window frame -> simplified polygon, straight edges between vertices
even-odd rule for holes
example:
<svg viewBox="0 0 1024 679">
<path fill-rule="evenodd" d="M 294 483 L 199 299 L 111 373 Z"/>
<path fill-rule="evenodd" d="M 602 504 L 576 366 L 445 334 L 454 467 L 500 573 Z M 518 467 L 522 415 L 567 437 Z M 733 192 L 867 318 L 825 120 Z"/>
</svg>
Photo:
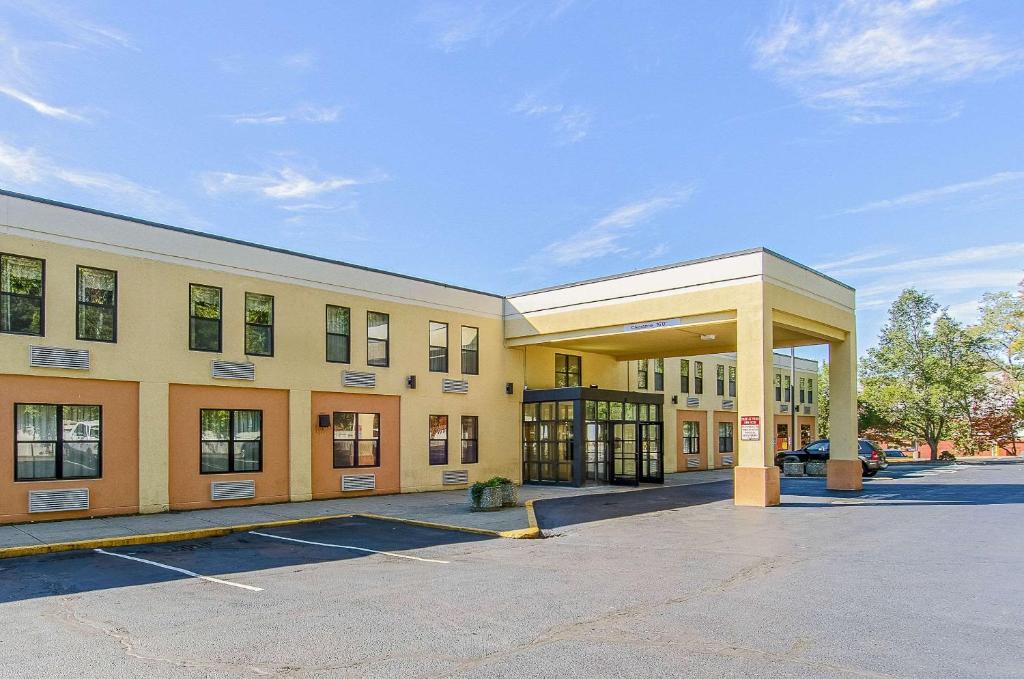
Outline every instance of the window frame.
<svg viewBox="0 0 1024 679">
<path fill-rule="evenodd" d="M 783 375 L 784 387 L 784 394 L 785 398 L 784 402 L 788 404 L 793 402 L 793 386 L 791 377 L 788 375 Z"/>
<path fill-rule="evenodd" d="M 446 322 L 434 321 L 428 321 L 428 371 L 434 373 L 449 373 L 449 347 L 450 343 L 449 330 L 449 324 Z M 439 331 L 443 326 L 445 344 L 443 346 L 433 344 L 433 337 L 435 329 Z M 433 353 L 435 349 L 439 350 L 443 350 L 443 355 L 438 356 L 439 359 L 443 357 L 443 368 L 439 367 L 435 368 Z"/>
<path fill-rule="evenodd" d="M 449 444 L 450 420 L 448 415 L 428 414 L 428 466 L 443 466 L 449 464 Z M 444 460 L 436 462 L 432 460 L 432 444 L 438 441 L 444 441 Z M 433 426 L 434 418 L 444 418 L 444 429 L 445 435 L 443 439 L 434 437 L 433 430 Z"/>
<path fill-rule="evenodd" d="M 636 388 L 647 390 L 649 387 L 648 359 L 642 359 L 637 361 L 637 383 Z"/>
<path fill-rule="evenodd" d="M 782 402 L 782 377 L 781 373 L 775 373 L 774 376 L 775 402 Z"/>
<path fill-rule="evenodd" d="M 211 353 L 222 353 L 223 349 L 223 287 L 193 283 L 189 282 L 189 288 L 188 312 L 189 314 L 189 350 Z M 193 320 L 198 319 L 204 321 L 209 321 L 213 319 L 193 315 L 193 301 L 192 292 L 194 288 L 206 288 L 218 291 L 218 309 L 217 326 L 218 330 L 217 339 L 217 349 L 200 348 L 195 346 L 193 342 Z"/>
<path fill-rule="evenodd" d="M 461 444 L 460 448 L 461 454 L 461 464 L 475 464 L 479 463 L 479 416 L 475 415 L 461 415 Z M 467 420 L 472 420 L 474 437 L 470 438 L 466 438 L 466 426 Z M 467 459 L 467 443 L 472 443 L 473 459 L 471 460 Z"/>
<path fill-rule="evenodd" d="M 703 395 L 703 361 L 694 361 L 694 393 L 698 395 Z"/>
<path fill-rule="evenodd" d="M 716 364 L 716 392 L 717 396 L 725 397 L 725 366 L 722 364 Z"/>
<path fill-rule="evenodd" d="M 117 343 L 118 329 L 118 271 L 78 264 L 76 268 L 76 303 L 75 312 L 76 340 L 110 343 Z M 109 305 L 81 301 L 82 289 L 82 281 L 81 276 L 83 269 L 105 273 L 113 274 L 114 280 L 113 303 Z M 112 329 L 112 339 L 106 339 L 82 336 L 81 309 L 84 306 L 111 310 L 113 318 Z"/>
<path fill-rule="evenodd" d="M 267 357 L 274 357 L 276 347 L 275 336 L 275 296 L 269 294 L 246 291 L 244 294 L 244 305 L 243 309 L 244 317 L 244 332 L 243 336 L 244 350 L 244 355 L 248 356 Z M 270 302 L 270 321 L 268 324 L 258 323 L 253 323 L 248 320 L 250 297 L 257 298 L 269 298 Z M 250 352 L 248 331 L 250 326 L 256 328 L 269 328 L 269 335 L 270 343 L 269 352 L 265 353 L 256 353 Z"/>
<path fill-rule="evenodd" d="M 681 441 L 683 454 L 690 455 L 701 453 L 700 444 L 700 422 L 697 420 L 683 420 L 682 433 Z M 692 424 L 696 433 L 690 436 L 686 436 L 687 426 Z M 688 441 L 693 443 L 691 452 L 686 450 Z"/>
<path fill-rule="evenodd" d="M 263 473 L 263 453 L 264 413 L 263 409 L 247 408 L 199 408 L 199 474 L 204 475 Z M 235 470 L 234 452 L 235 436 L 235 417 L 237 413 L 242 411 L 251 412 L 258 412 L 260 416 L 258 468 L 253 470 Z M 203 439 L 202 420 L 204 411 L 226 411 L 230 413 L 228 425 L 228 439 Z M 228 470 L 203 471 L 202 460 L 202 446 L 203 442 L 228 443 Z"/>
<path fill-rule="evenodd" d="M 806 384 L 806 377 L 799 377 L 799 404 L 805 404 Z"/>
<path fill-rule="evenodd" d="M 664 391 L 664 358 L 656 358 L 654 361 L 654 390 L 660 392 Z"/>
<path fill-rule="evenodd" d="M 5 334 L 45 337 L 46 280 L 46 259 L 6 252 L 0 252 L 0 271 L 2 271 L 2 262 L 3 258 L 8 257 L 32 260 L 40 262 L 40 295 L 38 296 L 40 317 L 38 333 L 14 331 L 9 329 L 0 331 Z M 35 299 L 36 295 L 28 295 L 12 292 L 4 292 L 0 287 L 0 298 L 7 296 L 21 298 Z"/>
<path fill-rule="evenodd" d="M 690 359 L 681 359 L 680 366 L 680 383 L 681 393 L 686 394 L 690 393 Z"/>
<path fill-rule="evenodd" d="M 331 449 L 333 469 L 362 469 L 379 468 L 381 464 L 381 439 L 380 435 L 381 425 L 381 412 L 334 411 L 331 416 L 332 444 Z M 336 415 L 351 414 L 355 416 L 355 439 L 335 439 L 336 430 L 334 424 Z M 354 465 L 338 465 L 335 458 L 334 445 L 339 440 L 343 441 L 350 440 L 354 441 Z M 377 433 L 376 438 L 362 438 L 359 423 L 359 415 L 376 415 Z M 364 441 L 375 441 L 375 463 L 371 465 L 359 464 L 359 444 Z"/>
<path fill-rule="evenodd" d="M 732 422 L 726 421 L 718 422 L 718 436 L 719 440 L 718 445 L 718 453 L 730 453 L 735 452 L 735 428 Z M 723 428 L 727 428 L 728 436 L 723 435 Z M 727 447 L 723 445 L 727 440 L 728 444 Z"/>
<path fill-rule="evenodd" d="M 366 340 L 367 344 L 366 364 L 370 367 L 390 367 L 390 314 L 385 312 L 380 312 L 371 310 L 367 310 Z M 371 314 L 383 317 L 385 321 L 384 325 L 385 329 L 385 339 L 371 338 L 370 333 L 371 329 L 370 320 Z M 370 348 L 373 342 L 382 342 L 384 346 L 384 356 L 383 363 L 377 363 L 371 362 L 371 355 Z"/>
<path fill-rule="evenodd" d="M 103 408 L 102 404 L 68 403 L 14 402 L 12 410 L 14 466 L 13 471 L 14 482 L 19 483 L 53 481 L 84 481 L 102 479 L 103 475 Z M 63 407 L 82 407 L 97 408 L 99 412 L 99 422 L 100 434 L 97 440 L 97 474 L 93 476 L 73 476 L 67 477 L 63 475 L 64 447 L 67 442 L 64 440 L 63 415 Z M 18 439 L 18 423 L 17 412 L 19 406 L 31 406 L 52 407 L 56 408 L 56 433 L 56 440 L 22 441 Z M 18 443 L 53 443 L 55 446 L 54 477 L 45 477 L 18 478 Z"/>
<path fill-rule="evenodd" d="M 737 393 L 737 366 L 728 366 L 727 370 L 728 372 L 728 394 L 730 398 L 735 398 Z"/>
<path fill-rule="evenodd" d="M 555 388 L 572 387 L 580 387 L 582 384 L 582 357 L 578 355 L 558 353 L 554 353 L 555 371 Z M 571 384 L 569 377 L 574 374 L 570 369 L 570 363 L 575 363 L 577 370 L 576 374 L 577 384 Z M 559 371 L 558 366 L 558 360 L 560 356 L 565 358 L 565 371 Z M 563 375 L 565 384 L 559 386 L 558 381 L 559 375 Z"/>
<path fill-rule="evenodd" d="M 462 374 L 478 375 L 480 367 L 479 362 L 479 357 L 480 351 L 479 347 L 480 339 L 480 331 L 479 327 L 462 325 L 461 328 L 460 340 L 461 352 L 461 370 Z M 476 333 L 475 337 L 476 349 L 467 348 L 465 341 L 465 334 L 466 330 L 472 330 Z M 472 355 L 473 367 L 472 371 L 466 370 L 466 365 L 467 355 Z"/>
<path fill-rule="evenodd" d="M 329 363 L 351 364 L 351 351 L 352 319 L 350 307 L 330 304 L 325 304 L 325 361 Z M 329 322 L 331 309 L 343 310 L 348 316 L 348 334 L 343 334 L 329 331 Z M 331 336 L 344 337 L 347 360 L 335 360 L 330 357 L 330 343 L 329 339 Z"/>
<path fill-rule="evenodd" d="M 807 378 L 807 404 L 814 404 L 813 378 Z"/>
</svg>

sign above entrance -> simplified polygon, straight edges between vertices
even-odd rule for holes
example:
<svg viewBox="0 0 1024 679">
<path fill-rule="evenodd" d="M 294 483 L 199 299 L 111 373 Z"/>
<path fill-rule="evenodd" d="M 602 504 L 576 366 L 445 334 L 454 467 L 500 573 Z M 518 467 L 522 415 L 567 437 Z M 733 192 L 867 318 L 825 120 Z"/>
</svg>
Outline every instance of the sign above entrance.
<svg viewBox="0 0 1024 679">
<path fill-rule="evenodd" d="M 678 318 L 670 319 L 629 324 L 623 327 L 624 332 L 640 331 L 678 326 L 682 325 L 682 320 Z"/>
<path fill-rule="evenodd" d="M 741 416 L 740 420 L 741 436 L 741 441 L 756 441 L 760 440 L 760 416 Z"/>
</svg>

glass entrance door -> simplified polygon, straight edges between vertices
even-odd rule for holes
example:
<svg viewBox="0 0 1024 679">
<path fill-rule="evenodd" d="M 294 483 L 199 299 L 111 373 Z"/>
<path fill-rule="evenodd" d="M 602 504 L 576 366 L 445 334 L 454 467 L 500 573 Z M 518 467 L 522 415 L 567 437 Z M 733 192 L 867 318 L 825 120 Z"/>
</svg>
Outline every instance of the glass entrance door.
<svg viewBox="0 0 1024 679">
<path fill-rule="evenodd" d="M 641 423 L 640 428 L 640 481 L 644 482 L 663 483 L 664 477 L 662 443 L 662 423 Z"/>
<path fill-rule="evenodd" d="M 609 476 L 610 483 L 620 485 L 638 485 L 638 455 L 637 424 L 633 422 L 619 422 L 611 425 L 612 433 L 612 464 Z"/>
</svg>

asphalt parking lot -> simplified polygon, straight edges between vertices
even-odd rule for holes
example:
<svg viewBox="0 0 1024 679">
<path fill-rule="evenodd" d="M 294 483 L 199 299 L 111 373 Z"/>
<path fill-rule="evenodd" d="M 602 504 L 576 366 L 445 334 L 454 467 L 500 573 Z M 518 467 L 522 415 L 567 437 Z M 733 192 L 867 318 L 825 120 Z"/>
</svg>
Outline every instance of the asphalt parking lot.
<svg viewBox="0 0 1024 679">
<path fill-rule="evenodd" d="M 943 467 L 900 466 L 866 482 L 862 494 L 829 493 L 820 479 L 785 479 L 782 507 L 766 510 L 732 507 L 727 483 L 700 484 L 537 504 L 538 518 L 554 537 L 544 540 L 508 540 L 366 519 L 339 519 L 195 541 L 0 560 L 0 676 L 149 677 L 283 676 L 288 677 L 488 677 L 701 676 L 762 677 L 1024 677 L 1019 631 L 1023 626 L 1024 464 Z"/>
</svg>

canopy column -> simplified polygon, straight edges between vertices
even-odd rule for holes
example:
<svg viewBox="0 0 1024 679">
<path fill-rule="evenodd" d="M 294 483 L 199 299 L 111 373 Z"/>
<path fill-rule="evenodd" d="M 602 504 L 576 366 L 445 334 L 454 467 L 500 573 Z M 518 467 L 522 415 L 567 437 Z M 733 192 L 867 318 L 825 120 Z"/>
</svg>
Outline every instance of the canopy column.
<svg viewBox="0 0 1024 679">
<path fill-rule="evenodd" d="M 766 507 L 780 504 L 780 473 L 775 465 L 772 438 L 769 432 L 772 425 L 773 334 L 772 311 L 764 303 L 737 310 L 737 377 L 740 437 L 738 448 L 738 464 L 734 471 L 734 501 L 736 505 Z"/>
</svg>

